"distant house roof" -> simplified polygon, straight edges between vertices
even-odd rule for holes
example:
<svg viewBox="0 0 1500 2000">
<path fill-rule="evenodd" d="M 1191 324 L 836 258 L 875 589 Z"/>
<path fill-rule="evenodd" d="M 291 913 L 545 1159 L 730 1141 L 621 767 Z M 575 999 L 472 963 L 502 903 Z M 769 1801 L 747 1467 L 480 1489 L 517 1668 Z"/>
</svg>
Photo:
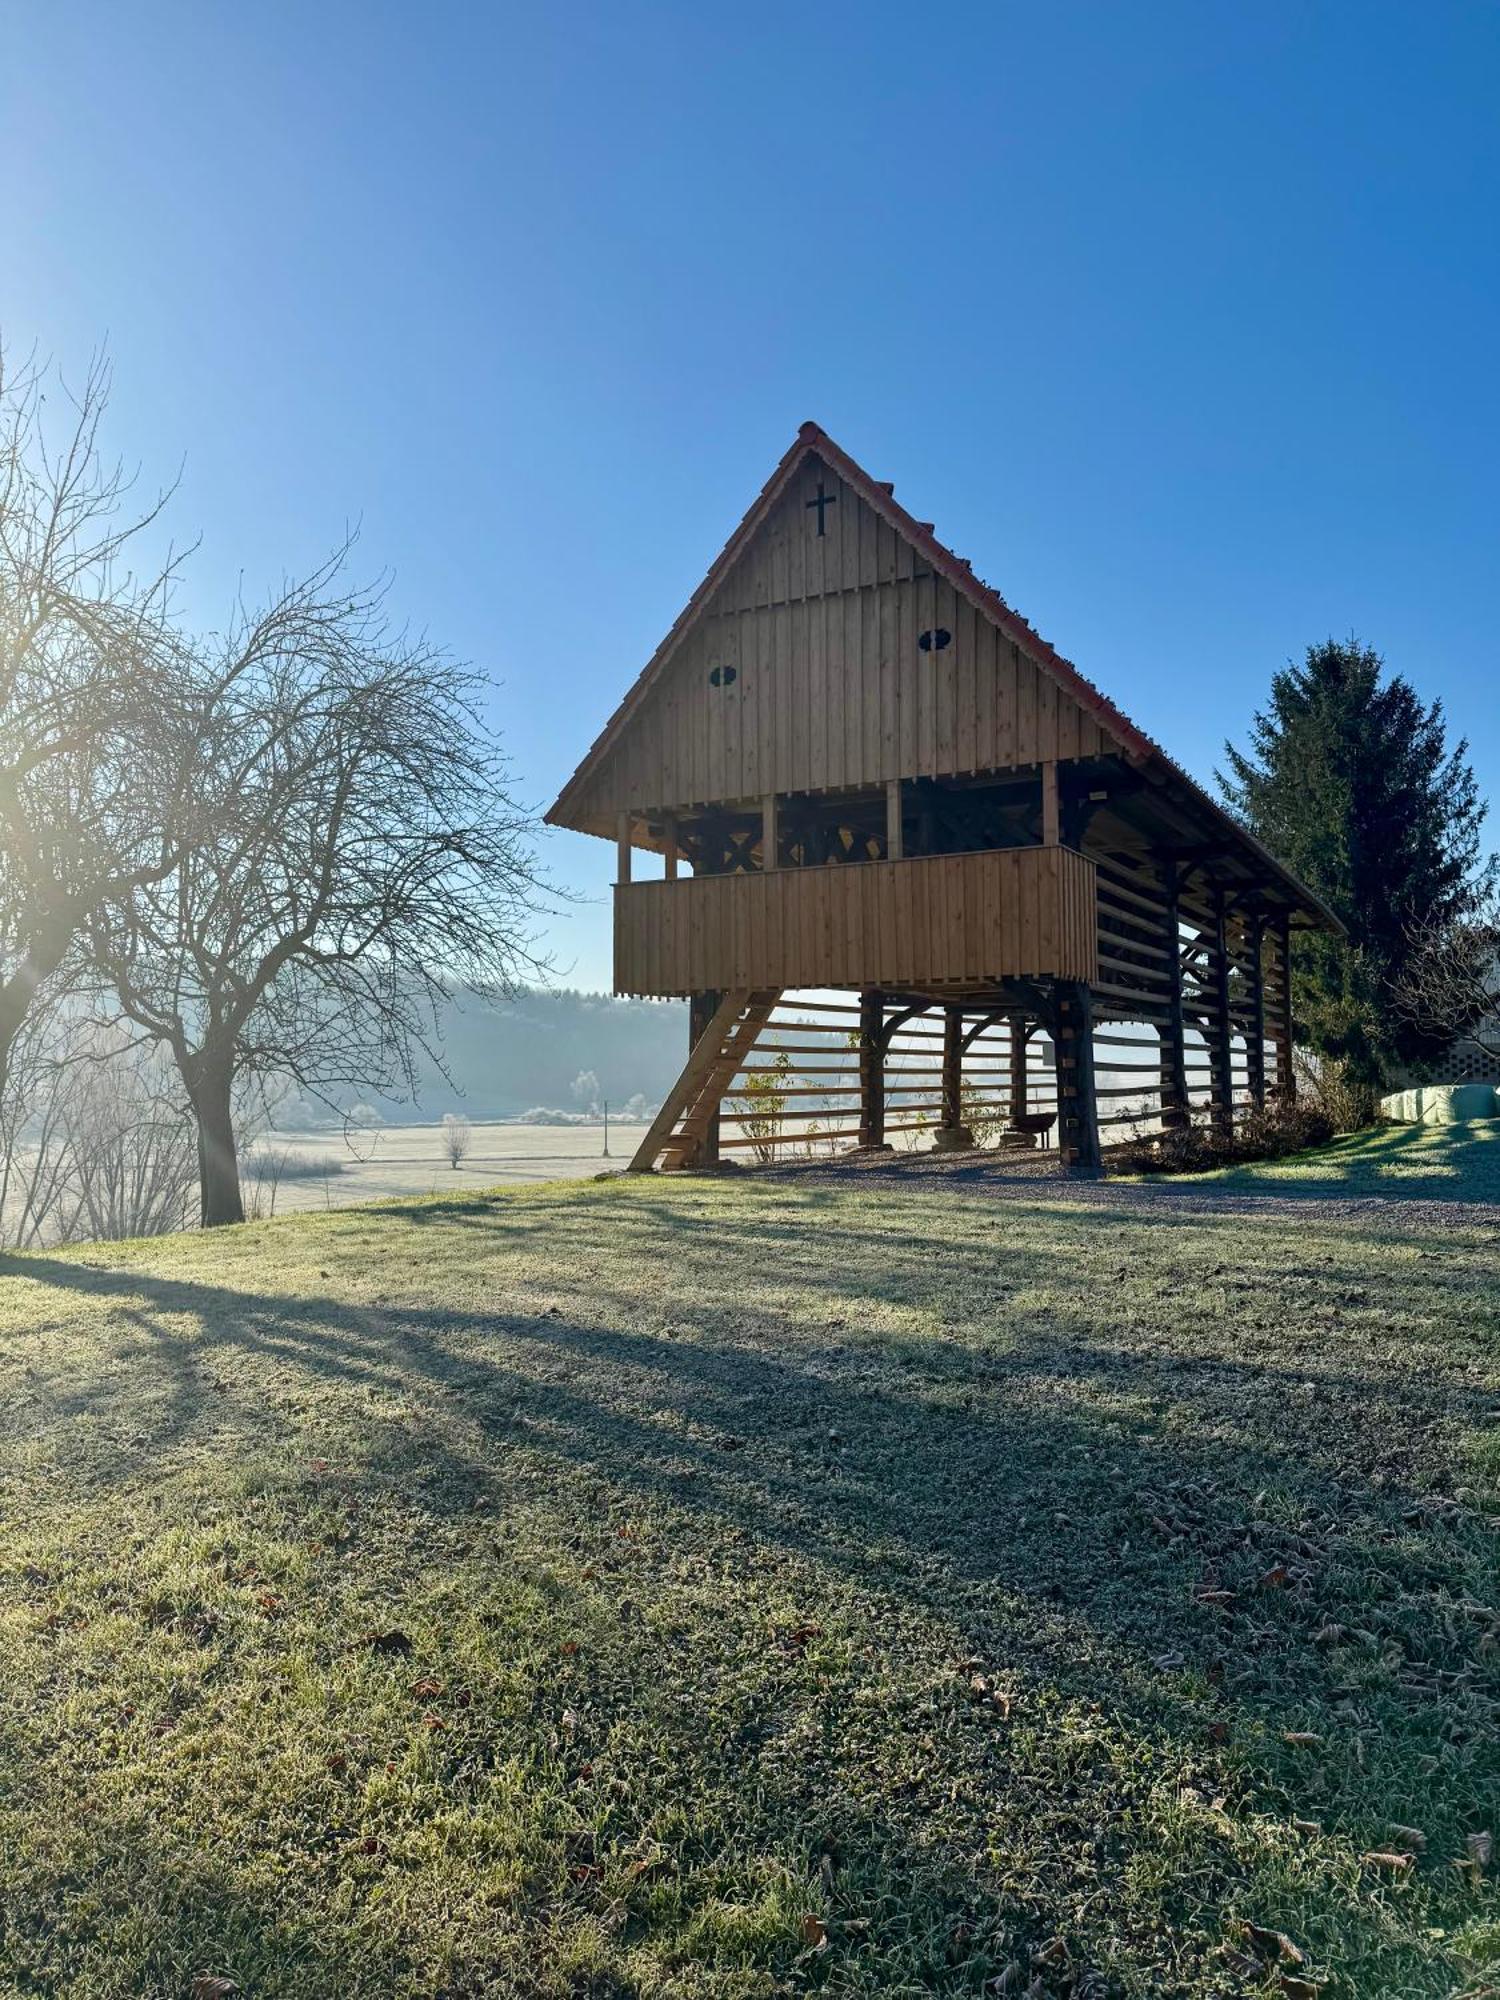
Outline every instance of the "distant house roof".
<svg viewBox="0 0 1500 2000">
<path fill-rule="evenodd" d="M 976 576 L 970 563 L 938 540 L 932 523 L 918 521 L 895 500 L 893 485 L 874 479 L 817 424 L 805 422 L 695 592 L 545 815 L 550 824 L 570 824 L 570 809 L 580 789 L 606 755 L 657 682 L 686 632 L 693 626 L 809 455 L 816 455 L 919 552 L 946 581 L 1020 647 L 1115 739 L 1125 757 L 1144 773 L 1184 794 L 1220 834 L 1242 848 L 1324 927 L 1341 932 L 1344 926 L 1332 911 L 1069 660 L 1063 657 L 992 587 Z"/>
</svg>

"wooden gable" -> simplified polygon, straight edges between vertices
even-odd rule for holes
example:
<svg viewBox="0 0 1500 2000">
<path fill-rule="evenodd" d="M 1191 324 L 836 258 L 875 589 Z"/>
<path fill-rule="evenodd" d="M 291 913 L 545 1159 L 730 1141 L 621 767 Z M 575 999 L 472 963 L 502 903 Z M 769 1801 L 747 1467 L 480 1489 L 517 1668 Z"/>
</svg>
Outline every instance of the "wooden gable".
<svg viewBox="0 0 1500 2000">
<path fill-rule="evenodd" d="M 1107 753 L 1124 747 L 1103 701 L 1087 701 L 1026 642 L 991 594 L 819 433 L 820 443 L 794 447 L 673 633 L 549 815 L 556 823 L 609 834 L 620 811 L 646 815 L 783 794 L 874 786 L 894 778 L 956 776 Z"/>
</svg>

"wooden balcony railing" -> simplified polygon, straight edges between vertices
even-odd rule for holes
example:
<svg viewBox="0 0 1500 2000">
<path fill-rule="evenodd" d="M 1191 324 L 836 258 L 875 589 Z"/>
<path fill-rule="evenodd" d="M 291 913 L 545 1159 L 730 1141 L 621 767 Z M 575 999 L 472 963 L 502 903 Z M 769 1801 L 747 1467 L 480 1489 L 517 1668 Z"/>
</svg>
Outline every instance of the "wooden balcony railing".
<svg viewBox="0 0 1500 2000">
<path fill-rule="evenodd" d="M 737 988 L 889 987 L 917 989 L 1022 976 L 1094 980 L 1097 962 L 1094 864 L 1072 848 L 1041 846 L 898 860 L 621 884 L 615 890 L 615 993 L 663 997 Z"/>
</svg>

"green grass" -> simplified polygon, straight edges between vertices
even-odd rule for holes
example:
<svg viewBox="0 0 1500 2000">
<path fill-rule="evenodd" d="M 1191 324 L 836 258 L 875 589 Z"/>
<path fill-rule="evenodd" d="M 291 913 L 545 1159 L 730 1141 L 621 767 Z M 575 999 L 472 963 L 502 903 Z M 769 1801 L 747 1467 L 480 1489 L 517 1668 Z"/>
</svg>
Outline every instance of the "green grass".
<svg viewBox="0 0 1500 2000">
<path fill-rule="evenodd" d="M 1500 1119 L 1455 1125 L 1392 1125 L 1342 1136 L 1328 1146 L 1282 1160 L 1222 1172 L 1214 1177 L 1215 1185 L 1269 1188 L 1281 1194 L 1320 1197 L 1394 1197 L 1437 1201 L 1500 1202 Z"/>
<path fill-rule="evenodd" d="M 306 1217 L 216 1235 L 0 1261 L 0 1965 L 6 1994 L 184 1996 L 208 1973 L 254 1996 L 739 1996 L 785 1994 L 1282 1995 L 1443 1996 L 1500 1985 L 1500 1917 L 1488 1877 L 1455 1865 L 1497 1819 L 1495 1533 L 1500 1516 L 1500 1235 L 1461 1216 L 1437 1232 L 1389 1211 L 1217 1213 L 1141 1189 L 1097 1205 L 902 1185 L 724 1180 L 576 1185 Z M 1361 1858 L 1407 1844 L 1417 1828 L 1424 1850 L 1403 1870 Z"/>
</svg>

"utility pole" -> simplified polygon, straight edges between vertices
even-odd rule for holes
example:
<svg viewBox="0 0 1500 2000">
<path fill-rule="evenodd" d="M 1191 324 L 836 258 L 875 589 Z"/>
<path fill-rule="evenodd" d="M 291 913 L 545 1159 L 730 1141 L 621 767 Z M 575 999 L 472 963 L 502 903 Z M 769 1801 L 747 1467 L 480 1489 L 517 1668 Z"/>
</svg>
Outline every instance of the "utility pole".
<svg viewBox="0 0 1500 2000">
<path fill-rule="evenodd" d="M 604 1137 L 602 1157 L 607 1158 L 611 1157 L 608 1140 L 609 1136 L 609 1109 L 608 1100 L 603 1100 Z"/>
</svg>

